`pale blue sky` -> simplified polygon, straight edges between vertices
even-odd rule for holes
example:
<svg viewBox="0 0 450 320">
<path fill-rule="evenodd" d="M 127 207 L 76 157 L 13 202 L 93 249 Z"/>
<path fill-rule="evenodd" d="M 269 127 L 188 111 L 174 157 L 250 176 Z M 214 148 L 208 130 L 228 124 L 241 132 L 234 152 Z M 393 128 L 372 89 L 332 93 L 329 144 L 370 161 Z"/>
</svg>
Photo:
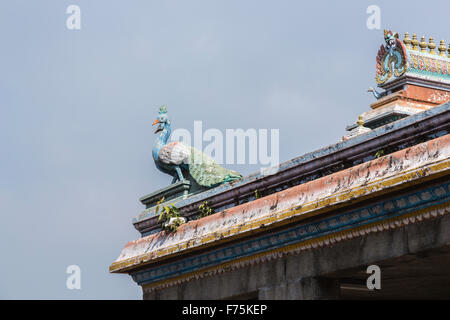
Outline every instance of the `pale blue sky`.
<svg viewBox="0 0 450 320">
<path fill-rule="evenodd" d="M 143 209 L 137 198 L 169 184 L 171 178 L 157 171 L 150 155 L 154 137 L 151 125 L 161 104 L 167 104 L 174 128 L 192 129 L 194 120 L 203 120 L 203 128 L 280 128 L 280 160 L 284 161 L 338 141 L 345 132 L 344 128 L 368 108 L 373 99 L 365 90 L 374 84 L 375 58 L 383 39 L 383 30 L 368 30 L 366 8 L 373 3 L 381 7 L 381 28 L 389 28 L 403 35 L 405 31 L 450 41 L 449 0 L 429 1 L 216 1 L 80 0 L 0 1 L 0 145 L 1 149 L 0 184 L 0 273 L 0 298 L 27 299 L 141 299 L 141 291 L 127 275 L 108 274 L 108 265 L 116 259 L 126 242 L 139 237 L 130 220 Z M 75 3 L 81 7 L 82 30 L 72 32 L 66 28 L 66 7 Z M 82 273 L 82 290 L 66 290 L 66 267 L 72 264 L 80 265 Z M 234 165 L 230 167 L 245 174 L 257 171 L 255 166 Z"/>
</svg>

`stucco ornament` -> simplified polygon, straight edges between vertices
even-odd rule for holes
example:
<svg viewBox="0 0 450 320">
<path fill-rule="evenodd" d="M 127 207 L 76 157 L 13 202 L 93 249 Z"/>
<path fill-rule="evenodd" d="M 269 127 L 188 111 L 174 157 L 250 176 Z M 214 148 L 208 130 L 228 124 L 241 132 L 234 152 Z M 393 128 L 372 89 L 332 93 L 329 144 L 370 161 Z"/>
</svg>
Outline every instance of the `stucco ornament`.
<svg viewBox="0 0 450 320">
<path fill-rule="evenodd" d="M 211 158 L 201 151 L 177 141 L 167 143 L 171 133 L 171 122 L 167 114 L 167 110 L 166 106 L 160 106 L 158 118 L 152 124 L 158 126 L 154 134 L 158 134 L 157 138 L 153 146 L 152 154 L 157 168 L 161 171 L 170 175 L 173 177 L 172 183 L 186 179 L 194 182 L 203 187 L 213 187 L 224 183 L 233 181 L 242 178 L 241 174 L 235 171 L 224 168 L 218 164 Z"/>
<path fill-rule="evenodd" d="M 377 84 L 382 84 L 388 81 L 394 76 L 399 77 L 405 73 L 407 69 L 406 58 L 406 49 L 404 45 L 400 39 L 398 33 L 394 33 L 389 30 L 385 30 L 384 33 L 385 44 L 380 47 L 376 60 L 376 77 L 375 77 Z"/>
</svg>

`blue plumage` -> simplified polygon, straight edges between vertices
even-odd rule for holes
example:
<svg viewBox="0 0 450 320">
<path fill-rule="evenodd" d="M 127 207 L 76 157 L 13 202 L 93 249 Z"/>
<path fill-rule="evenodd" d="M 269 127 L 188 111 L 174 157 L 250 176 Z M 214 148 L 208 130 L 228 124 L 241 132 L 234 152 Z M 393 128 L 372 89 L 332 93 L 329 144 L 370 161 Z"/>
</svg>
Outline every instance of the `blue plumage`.
<svg viewBox="0 0 450 320">
<path fill-rule="evenodd" d="M 168 142 L 171 132 L 171 123 L 167 115 L 167 109 L 163 105 L 160 109 L 158 118 L 154 121 L 153 125 L 159 124 L 154 134 L 158 134 L 158 138 L 155 140 L 152 151 L 153 158 L 156 166 L 159 170 L 174 177 L 172 183 L 184 179 L 193 180 L 199 185 L 205 187 L 212 187 L 227 182 L 239 179 L 242 177 L 238 172 L 226 169 L 217 164 L 215 161 L 200 151 L 192 147 L 179 142 Z"/>
</svg>

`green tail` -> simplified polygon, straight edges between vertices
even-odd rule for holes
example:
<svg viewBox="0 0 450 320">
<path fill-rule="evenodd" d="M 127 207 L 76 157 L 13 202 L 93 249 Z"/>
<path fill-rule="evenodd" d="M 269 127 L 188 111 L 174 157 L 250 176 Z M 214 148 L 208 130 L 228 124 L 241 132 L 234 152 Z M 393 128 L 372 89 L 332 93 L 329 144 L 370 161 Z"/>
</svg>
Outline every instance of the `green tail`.
<svg viewBox="0 0 450 320">
<path fill-rule="evenodd" d="M 189 173 L 195 180 L 199 185 L 206 187 L 212 187 L 224 183 L 236 180 L 241 178 L 243 176 L 241 174 L 235 171 L 226 169 L 218 164 L 211 158 L 195 148 L 191 147 L 191 157 L 189 160 Z"/>
</svg>

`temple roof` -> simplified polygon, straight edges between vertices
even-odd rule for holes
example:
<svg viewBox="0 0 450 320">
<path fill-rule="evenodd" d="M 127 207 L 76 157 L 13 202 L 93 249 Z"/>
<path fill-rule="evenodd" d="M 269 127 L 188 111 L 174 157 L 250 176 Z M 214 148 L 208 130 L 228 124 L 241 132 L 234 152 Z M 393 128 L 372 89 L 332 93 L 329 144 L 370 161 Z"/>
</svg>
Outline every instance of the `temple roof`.
<svg viewBox="0 0 450 320">
<path fill-rule="evenodd" d="M 302 220 L 340 208 L 344 205 L 349 206 L 363 200 L 428 180 L 448 173 L 450 166 L 450 136 L 446 135 L 436 139 L 398 151 L 388 156 L 373 160 L 291 188 L 211 215 L 182 225 L 174 235 L 164 232 L 156 233 L 128 243 L 118 258 L 110 267 L 110 272 L 124 272 L 137 266 L 152 263 L 157 263 L 183 253 L 183 254 L 226 242 L 252 234 L 265 233 L 294 221 Z"/>
</svg>

